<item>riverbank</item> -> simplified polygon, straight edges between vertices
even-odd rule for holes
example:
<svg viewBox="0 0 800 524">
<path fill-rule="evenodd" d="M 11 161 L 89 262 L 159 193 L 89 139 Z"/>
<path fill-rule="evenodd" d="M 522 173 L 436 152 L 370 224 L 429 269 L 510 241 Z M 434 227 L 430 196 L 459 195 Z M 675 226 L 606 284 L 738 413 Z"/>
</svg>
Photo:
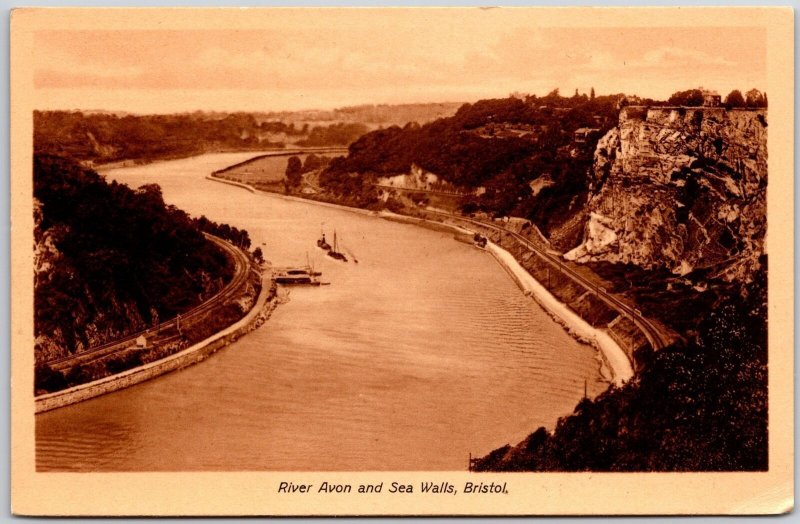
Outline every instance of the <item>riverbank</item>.
<svg viewBox="0 0 800 524">
<path fill-rule="evenodd" d="M 566 304 L 559 300 L 528 272 L 516 257 L 498 245 L 490 242 L 487 246 L 487 250 L 509 274 L 525 294 L 532 297 L 545 311 L 568 331 L 577 340 L 592 345 L 601 357 L 609 382 L 620 385 L 631 378 L 634 373 L 634 367 L 631 350 L 625 351 L 620 342 L 622 337 L 615 337 L 607 331 L 588 322 Z M 312 203 L 364 215 L 369 215 L 439 231 L 461 234 L 473 234 L 472 230 L 452 224 L 430 219 L 397 214 L 387 211 L 377 212 L 310 199 L 259 190 L 247 184 L 222 179 L 209 175 L 207 179 L 241 188 L 254 193 L 261 193 L 287 200 L 308 203 Z"/>
<path fill-rule="evenodd" d="M 560 324 L 577 340 L 592 345 L 599 352 L 609 374 L 608 379 L 616 385 L 620 385 L 634 376 L 633 363 L 617 340 L 606 330 L 593 326 L 574 311 L 566 304 L 559 300 L 527 271 L 513 255 L 490 240 L 487 244 L 486 251 L 492 255 L 526 295 L 534 299 L 554 320 Z M 382 216 L 388 219 L 441 231 L 445 227 L 452 232 L 473 234 L 470 230 L 454 225 L 391 213 L 383 211 Z"/>
<path fill-rule="evenodd" d="M 326 207 L 363 215 L 374 216 L 378 216 L 378 212 L 324 201 L 287 195 L 275 192 L 266 191 L 258 189 L 248 184 L 216 177 L 208 174 L 205 178 L 212 181 L 230 185 L 244 189 L 250 192 L 263 194 L 289 201 L 305 203 L 311 203 L 322 207 Z"/>
<path fill-rule="evenodd" d="M 254 149 L 243 149 L 221 148 L 205 151 L 201 153 L 196 152 L 177 155 L 168 155 L 157 158 L 146 159 L 142 158 L 118 160 L 110 162 L 94 163 L 86 164 L 86 166 L 99 171 L 138 166 L 142 166 L 160 162 L 164 162 L 178 160 L 195 157 L 201 154 L 234 153 L 252 153 L 259 156 L 249 159 L 243 162 L 230 166 L 220 171 L 224 171 L 260 158 L 271 156 L 286 156 L 302 154 L 321 153 L 319 154 L 329 153 L 346 152 L 346 147 L 326 147 L 310 148 L 289 147 L 285 148 L 265 149 L 260 148 Z"/>
<path fill-rule="evenodd" d="M 97 380 L 55 392 L 35 397 L 35 412 L 40 413 L 76 403 L 126 388 L 202 361 L 220 349 L 232 343 L 247 333 L 257 328 L 263 324 L 277 305 L 276 294 L 276 287 L 271 278 L 271 272 L 266 271 L 261 274 L 261 288 L 252 308 L 241 319 L 222 330 L 189 347 L 162 359 Z"/>
</svg>

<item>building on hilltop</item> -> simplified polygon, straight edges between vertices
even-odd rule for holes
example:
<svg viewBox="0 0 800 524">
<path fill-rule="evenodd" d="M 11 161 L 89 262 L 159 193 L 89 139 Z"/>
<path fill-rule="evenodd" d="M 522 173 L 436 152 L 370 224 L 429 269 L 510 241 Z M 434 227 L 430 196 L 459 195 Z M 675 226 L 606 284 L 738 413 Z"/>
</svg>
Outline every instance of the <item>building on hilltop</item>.
<svg viewBox="0 0 800 524">
<path fill-rule="evenodd" d="M 719 107 L 721 104 L 721 96 L 715 91 L 705 90 L 702 92 L 703 98 L 703 107 Z"/>
<path fill-rule="evenodd" d="M 600 129 L 596 128 L 580 128 L 574 131 L 573 140 L 576 144 L 582 144 L 587 142 L 594 136 L 600 133 Z"/>
</svg>

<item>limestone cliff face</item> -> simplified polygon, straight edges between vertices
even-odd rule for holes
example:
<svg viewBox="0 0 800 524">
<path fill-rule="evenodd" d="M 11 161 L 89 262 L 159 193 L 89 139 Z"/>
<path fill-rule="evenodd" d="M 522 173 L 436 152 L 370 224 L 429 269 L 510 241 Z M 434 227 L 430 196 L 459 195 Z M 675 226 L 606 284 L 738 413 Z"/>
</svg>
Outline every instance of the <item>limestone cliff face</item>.
<svg viewBox="0 0 800 524">
<path fill-rule="evenodd" d="M 649 268 L 665 266 L 680 275 L 704 268 L 710 277 L 748 279 L 759 266 L 759 256 L 765 253 L 767 164 L 767 110 L 726 110 L 722 108 L 655 108 L 627 107 L 622 110 L 618 125 L 599 141 L 595 154 L 591 196 L 588 203 L 590 215 L 581 245 L 566 254 L 566 258 L 578 261 L 603 261 L 629 263 Z"/>
</svg>

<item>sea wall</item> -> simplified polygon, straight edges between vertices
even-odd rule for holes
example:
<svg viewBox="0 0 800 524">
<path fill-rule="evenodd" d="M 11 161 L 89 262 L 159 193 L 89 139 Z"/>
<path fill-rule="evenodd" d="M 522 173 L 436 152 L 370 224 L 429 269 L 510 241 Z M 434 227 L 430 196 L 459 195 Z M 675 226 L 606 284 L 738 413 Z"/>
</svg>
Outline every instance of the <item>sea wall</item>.
<svg viewBox="0 0 800 524">
<path fill-rule="evenodd" d="M 540 283 L 529 274 L 520 264 L 512 254 L 490 241 L 486 248 L 512 277 L 525 294 L 535 299 L 553 318 L 564 326 L 576 339 L 592 345 L 599 350 L 611 375 L 611 381 L 618 386 L 629 380 L 634 375 L 632 362 L 627 354 L 607 331 L 593 326 L 567 305 L 557 299 Z"/>
<path fill-rule="evenodd" d="M 243 318 L 230 326 L 200 342 L 168 357 L 98 380 L 60 391 L 41 395 L 35 398 L 35 412 L 40 413 L 83 401 L 131 386 L 202 361 L 218 350 L 232 343 L 245 334 L 259 327 L 269 316 L 276 305 L 276 289 L 271 280 L 271 272 L 265 272 L 262 276 L 261 290 L 253 307 Z"/>
<path fill-rule="evenodd" d="M 252 191 L 280 198 L 325 206 L 367 215 L 378 216 L 385 219 L 458 235 L 471 234 L 476 230 L 497 242 L 496 251 L 489 250 L 522 290 L 535 299 L 552 316 L 577 338 L 596 347 L 600 353 L 611 375 L 610 380 L 618 385 L 633 376 L 634 363 L 633 354 L 637 348 L 645 344 L 642 337 L 630 336 L 626 338 L 601 327 L 617 317 L 616 313 L 600 301 L 590 305 L 585 289 L 555 271 L 552 276 L 541 265 L 546 264 L 534 256 L 528 256 L 517 242 L 491 231 L 475 227 L 466 228 L 459 225 L 432 219 L 397 214 L 387 211 L 375 212 L 357 208 L 258 190 L 248 185 L 208 176 L 207 179 L 240 187 Z M 541 284 L 543 274 L 547 276 L 548 286 Z M 595 322 L 587 321 L 584 316 L 601 320 Z M 507 253 L 507 258 L 500 255 L 500 251 Z"/>
<path fill-rule="evenodd" d="M 319 153 L 320 154 L 344 152 L 349 150 L 345 147 L 321 147 L 317 148 L 300 149 L 282 150 L 276 150 L 267 152 L 213 172 L 212 175 L 217 175 L 222 174 L 265 158 L 302 155 Z"/>
<path fill-rule="evenodd" d="M 231 185 L 245 189 L 253 193 L 260 193 L 285 200 L 309 204 L 309 203 L 325 207 L 333 208 L 358 214 L 376 216 L 377 212 L 364 209 L 358 208 L 312 199 L 299 197 L 268 191 L 259 190 L 248 184 L 228 180 L 216 177 L 212 175 L 208 175 L 205 179 L 217 182 Z"/>
<path fill-rule="evenodd" d="M 563 277 L 561 284 L 561 296 L 575 295 L 572 302 L 566 301 L 562 298 L 554 296 L 548 288 L 535 278 L 519 259 L 523 258 L 520 254 L 515 255 L 493 242 L 488 242 L 486 249 L 497 261 L 526 295 L 531 297 L 555 320 L 567 329 L 570 334 L 581 342 L 590 344 L 598 350 L 610 375 L 610 381 L 618 385 L 630 379 L 634 373 L 633 350 L 644 343 L 641 335 L 638 340 L 632 335 L 625 337 L 602 327 L 618 315 L 600 302 L 595 308 L 581 312 L 573 305 L 586 300 L 586 292 L 574 284 L 570 287 L 571 281 Z M 421 218 L 404 216 L 389 212 L 382 212 L 381 216 L 388 220 L 415 225 L 438 231 L 447 231 L 459 235 L 474 233 L 470 230 L 459 226 Z M 606 321 L 591 322 L 585 318 L 601 316 Z M 532 258 L 538 260 L 535 256 L 525 261 L 529 266 Z M 635 340 L 639 346 L 633 346 Z"/>
<path fill-rule="evenodd" d="M 242 183 L 230 180 L 219 178 L 212 175 L 207 175 L 206 179 L 234 186 L 239 187 L 248 191 L 252 193 L 256 193 L 258 191 L 254 187 L 247 184 Z"/>
</svg>

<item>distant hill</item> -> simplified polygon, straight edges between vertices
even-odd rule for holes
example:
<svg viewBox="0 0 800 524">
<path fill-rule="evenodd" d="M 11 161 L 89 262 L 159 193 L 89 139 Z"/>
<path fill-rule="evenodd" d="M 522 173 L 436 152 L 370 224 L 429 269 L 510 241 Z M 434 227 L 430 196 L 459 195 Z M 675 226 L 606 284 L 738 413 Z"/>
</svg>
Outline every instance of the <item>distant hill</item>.
<svg viewBox="0 0 800 524">
<path fill-rule="evenodd" d="M 238 114 L 229 115 L 219 119 L 208 119 L 187 114 L 173 115 L 118 116 L 114 114 L 55 111 L 34 111 L 34 151 L 56 153 L 84 161 L 99 163 L 127 160 L 146 162 L 158 159 L 182 157 L 218 150 L 250 150 L 283 147 L 283 143 L 276 143 L 260 137 L 261 130 L 252 115 Z"/>
<path fill-rule="evenodd" d="M 415 122 L 422 124 L 441 118 L 452 116 L 464 102 L 443 102 L 440 103 L 382 104 L 368 104 L 344 107 L 331 110 L 317 110 L 274 112 L 256 115 L 257 118 L 263 118 L 297 124 L 326 122 L 355 123 L 361 123 L 373 128 L 397 125 L 402 126 L 410 122 Z"/>
<path fill-rule="evenodd" d="M 307 147 L 347 146 L 372 129 L 410 122 L 422 123 L 454 113 L 459 103 L 432 104 L 370 105 L 347 107 L 330 111 L 306 111 L 271 113 L 258 112 L 252 113 L 196 112 L 164 115 L 142 115 L 98 110 L 76 111 L 34 111 L 34 150 L 41 152 L 52 152 L 95 164 L 127 160 L 146 162 L 154 160 L 184 157 L 214 151 L 240 151 L 282 148 L 288 145 Z"/>
<path fill-rule="evenodd" d="M 86 163 L 99 164 L 127 160 L 141 162 L 190 156 L 215 151 L 257 151 L 280 148 L 290 145 L 314 147 L 346 146 L 370 130 L 366 125 L 358 123 L 338 123 L 310 126 L 299 126 L 279 121 L 257 120 L 255 116 L 247 113 L 219 114 L 202 112 L 167 115 L 121 115 L 105 112 L 34 111 L 34 151 L 68 156 Z"/>
</svg>

